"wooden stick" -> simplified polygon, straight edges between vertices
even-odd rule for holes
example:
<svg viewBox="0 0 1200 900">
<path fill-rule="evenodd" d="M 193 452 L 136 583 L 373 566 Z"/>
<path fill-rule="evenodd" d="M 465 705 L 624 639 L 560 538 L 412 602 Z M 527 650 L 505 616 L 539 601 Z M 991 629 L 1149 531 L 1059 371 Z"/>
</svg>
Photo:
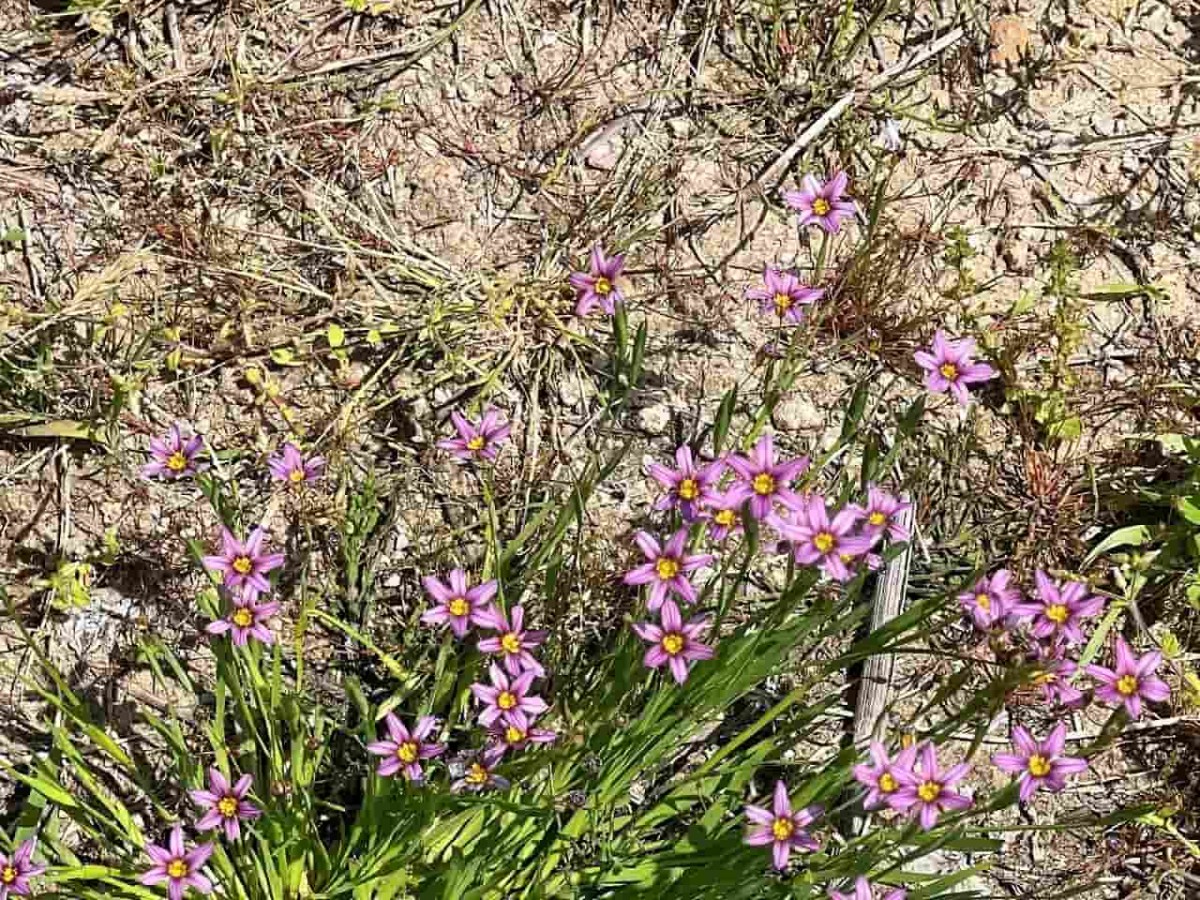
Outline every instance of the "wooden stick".
<svg viewBox="0 0 1200 900">
<path fill-rule="evenodd" d="M 864 662 L 855 715 L 854 735 L 855 745 L 861 747 L 880 734 L 886 725 L 886 712 L 894 668 L 894 657 L 889 652 L 868 657 Z M 899 555 L 890 561 L 877 583 L 871 620 L 871 632 L 877 631 L 901 613 L 904 604 L 912 555 L 911 540 Z M 911 506 L 899 514 L 896 522 L 913 533 L 913 510 Z"/>
</svg>

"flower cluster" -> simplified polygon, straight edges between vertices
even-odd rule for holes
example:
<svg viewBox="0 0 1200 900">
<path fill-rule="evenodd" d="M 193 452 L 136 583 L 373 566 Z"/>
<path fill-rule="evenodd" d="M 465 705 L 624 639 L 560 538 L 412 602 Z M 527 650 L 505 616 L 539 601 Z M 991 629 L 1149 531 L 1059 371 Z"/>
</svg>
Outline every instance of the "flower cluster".
<svg viewBox="0 0 1200 900">
<path fill-rule="evenodd" d="M 278 611 L 280 603 L 261 599 L 272 588 L 266 574 L 284 565 L 285 557 L 282 553 L 265 552 L 266 531 L 259 527 L 253 529 L 244 541 L 238 538 L 227 528 L 221 528 L 221 552 L 203 557 L 202 562 L 205 568 L 221 578 L 221 585 L 230 602 L 229 610 L 225 616 L 209 624 L 206 629 L 212 635 L 231 634 L 234 645 L 243 646 L 252 638 L 266 644 L 273 643 L 273 636 L 266 624 L 267 620 Z"/>
<path fill-rule="evenodd" d="M 959 594 L 957 600 L 978 630 L 1024 646 L 1026 657 L 1036 665 L 1034 680 L 1047 704 L 1078 708 L 1087 703 L 1087 693 L 1072 682 L 1080 666 L 1069 654 L 1089 639 L 1085 627 L 1104 612 L 1105 598 L 1090 595 L 1086 584 L 1079 581 L 1057 582 L 1042 570 L 1035 572 L 1034 593 L 1026 599 L 1007 570 L 1002 569 L 977 581 L 969 591 Z M 1144 701 L 1161 702 L 1169 698 L 1169 687 L 1154 674 L 1163 661 L 1157 650 L 1138 657 L 1123 638 L 1117 637 L 1114 644 L 1115 668 L 1091 664 L 1083 670 L 1097 682 L 1093 696 L 1103 703 L 1124 708 L 1131 718 L 1140 718 Z"/>
<path fill-rule="evenodd" d="M 166 847 L 150 843 L 144 848 L 153 865 L 139 878 L 142 884 L 152 886 L 165 883 L 170 900 L 181 900 L 188 886 L 203 894 L 212 893 L 213 885 L 203 869 L 216 848 L 212 842 L 199 844 L 189 849 L 185 844 L 182 825 L 175 825 L 171 832 Z M 193 825 L 199 831 L 222 830 L 229 841 L 237 841 L 241 835 L 241 823 L 259 818 L 262 810 L 247 800 L 253 783 L 252 775 L 244 774 L 232 785 L 218 769 L 209 769 L 209 789 L 190 791 L 190 797 L 205 810 Z"/>
<path fill-rule="evenodd" d="M 273 644 L 274 637 L 266 622 L 280 610 L 280 603 L 263 599 L 272 589 L 268 574 L 284 565 L 285 554 L 268 552 L 264 548 L 268 533 L 261 527 L 255 527 L 243 541 L 225 526 L 220 532 L 220 552 L 204 556 L 202 561 L 205 568 L 219 579 L 221 592 L 228 602 L 227 614 L 206 626 L 207 633 L 214 636 L 229 634 L 235 646 L 246 646 L 251 638 L 265 644 Z M 143 477 L 160 477 L 175 480 L 202 472 L 207 466 L 198 458 L 205 444 L 197 434 L 185 441 L 182 425 L 174 424 L 164 438 L 151 440 L 149 450 L 152 461 L 142 469 Z M 296 443 L 288 442 L 267 460 L 267 470 L 272 480 L 280 482 L 287 488 L 296 488 L 321 478 L 326 462 L 320 455 L 305 456 Z"/>
<path fill-rule="evenodd" d="M 1014 636 L 1029 643 L 1028 654 L 1040 663 L 1036 679 L 1047 703 L 1075 707 L 1085 702 L 1085 694 L 1069 682 L 1079 666 L 1066 655 L 1070 647 L 1085 643 L 1084 623 L 1103 612 L 1104 598 L 1090 596 L 1083 582 L 1058 583 L 1039 570 L 1035 576 L 1035 596 L 1025 600 L 1008 571 L 1000 570 L 975 582 L 971 589 L 958 595 L 959 604 L 978 630 L 992 634 Z M 868 809 L 887 807 L 916 819 L 924 830 L 934 827 L 941 813 L 969 808 L 971 800 L 954 789 L 971 769 L 966 762 L 941 770 L 933 743 L 909 744 L 892 757 L 880 741 L 869 746 L 870 762 L 855 766 L 854 778 L 867 789 L 863 805 Z M 1069 777 L 1087 770 L 1087 760 L 1066 754 L 1067 725 L 1059 720 L 1040 741 L 1025 727 L 1017 724 L 1011 733 L 1012 752 L 993 754 L 992 761 L 997 768 L 1016 777 L 1020 802 L 1029 802 L 1037 791 L 1061 792 Z M 1085 670 L 1099 682 L 1094 695 L 1103 702 L 1123 706 L 1131 717 L 1138 718 L 1143 701 L 1165 701 L 1170 694 L 1167 685 L 1153 674 L 1162 661 L 1158 651 L 1138 657 L 1120 636 L 1115 641 L 1116 668 L 1088 665 Z"/>
<path fill-rule="evenodd" d="M 873 550 L 882 539 L 907 540 L 909 535 L 899 516 L 911 505 L 875 485 L 869 485 L 866 504 L 851 504 L 832 512 L 822 496 L 798 494 L 792 483 L 809 469 L 809 458 L 779 459 L 771 433 L 761 436 L 747 455 L 735 453 L 699 465 L 690 447 L 682 446 L 675 451 L 675 469 L 657 462 L 649 465 L 646 471 L 665 492 L 653 504 L 658 511 L 677 510 L 684 524 L 663 543 L 643 530 L 634 538 L 646 561 L 626 572 L 622 580 L 630 586 L 647 586 L 647 608 L 652 613 L 660 613 L 660 622 L 635 623 L 634 632 L 650 645 L 643 659 L 648 668 L 668 666 L 677 682 L 686 682 L 690 663 L 712 658 L 714 651 L 701 640 L 709 622 L 702 616 L 687 622 L 681 613 L 679 603 L 694 607 L 698 598 L 690 575 L 715 561 L 711 553 L 688 553 L 689 524 L 704 519 L 709 539 L 723 541 L 741 529 L 744 514 L 772 527 L 783 539 L 777 546 L 788 547 L 800 564 L 817 566 L 837 581 L 849 581 L 861 561 L 875 569 L 881 562 Z"/>
<path fill-rule="evenodd" d="M 889 807 L 918 821 L 925 831 L 933 827 L 942 813 L 970 808 L 972 800 L 954 789 L 966 776 L 972 767 L 962 763 L 943 769 L 939 766 L 934 745 L 928 742 L 921 745 L 912 744 L 898 752 L 894 758 L 890 757 L 882 743 L 873 741 L 869 748 L 871 764 L 860 764 L 854 768 L 854 778 L 868 789 L 863 805 L 868 809 Z"/>
<path fill-rule="evenodd" d="M 526 628 L 524 606 L 514 606 L 508 614 L 493 602 L 499 587 L 495 579 L 472 586 L 464 570 L 454 569 L 444 581 L 429 575 L 422 582 L 435 605 L 423 615 L 422 622 L 435 625 L 448 624 L 456 638 L 464 638 L 473 626 L 495 633 L 477 641 L 478 650 L 499 660 L 489 665 L 489 683 L 475 682 L 470 689 L 481 706 L 479 722 L 487 731 L 489 741 L 485 750 L 468 753 L 461 775 L 451 786 L 454 791 L 478 791 L 491 787 L 508 787 L 508 782 L 493 771 L 506 752 L 555 741 L 556 733 L 536 726 L 536 721 L 549 708 L 543 699 L 532 692 L 533 681 L 546 676 L 546 670 L 532 653 L 546 640 L 546 632 Z M 410 736 L 390 713 L 388 723 L 393 740 L 372 745 L 371 752 L 399 757 L 410 780 L 418 780 L 423 776 L 418 760 L 442 754 L 443 745 L 422 743 L 435 725 L 431 717 L 424 717 Z M 379 775 L 392 774 L 401 767 L 390 759 L 380 766 Z"/>
</svg>

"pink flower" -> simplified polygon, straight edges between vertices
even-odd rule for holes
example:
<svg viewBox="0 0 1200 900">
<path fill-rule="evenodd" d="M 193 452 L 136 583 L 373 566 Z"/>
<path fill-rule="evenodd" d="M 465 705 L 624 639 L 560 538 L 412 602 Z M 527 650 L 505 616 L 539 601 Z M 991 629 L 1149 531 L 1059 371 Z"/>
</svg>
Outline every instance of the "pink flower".
<svg viewBox="0 0 1200 900">
<path fill-rule="evenodd" d="M 778 870 L 786 869 L 792 849 L 812 852 L 820 849 L 820 845 L 806 830 L 822 813 L 821 806 L 811 806 L 796 812 L 792 812 L 787 786 L 781 779 L 775 785 L 772 810 L 748 804 L 744 811 L 754 827 L 745 838 L 745 843 L 752 846 L 772 846 L 774 867 Z"/>
<path fill-rule="evenodd" d="M 868 499 L 866 505 L 849 504 L 846 508 L 855 510 L 862 521 L 862 533 L 870 537 L 878 537 L 886 534 L 893 541 L 908 541 L 909 532 L 897 520 L 898 515 L 911 507 L 910 503 L 879 488 L 872 483 L 868 487 Z"/>
<path fill-rule="evenodd" d="M 888 804 L 894 809 L 907 813 L 918 820 L 922 829 L 927 830 L 933 828 L 941 812 L 965 810 L 972 805 L 972 801 L 966 796 L 951 789 L 968 774 L 971 767 L 966 764 L 958 764 L 944 771 L 939 768 L 933 744 L 926 742 L 920 750 L 920 759 L 915 769 L 908 771 L 896 770 L 895 775 L 902 787 L 888 798 Z"/>
<path fill-rule="evenodd" d="M 215 848 L 211 843 L 201 844 L 190 850 L 185 847 L 182 827 L 177 825 L 172 829 L 167 847 L 148 843 L 145 849 L 153 863 L 152 867 L 138 878 L 141 884 L 151 886 L 166 882 L 170 900 L 181 900 L 188 886 L 203 894 L 210 894 L 213 888 L 212 881 L 201 871 Z"/>
<path fill-rule="evenodd" d="M 717 496 L 715 487 L 724 469 L 724 461 L 717 460 L 698 468 L 695 464 L 691 448 L 683 444 L 675 451 L 676 469 L 671 469 L 658 463 L 652 463 L 647 468 L 648 473 L 668 492 L 654 504 L 656 510 L 664 510 L 674 507 L 679 509 L 684 520 L 689 522 L 697 518 L 701 506 L 712 502 Z"/>
<path fill-rule="evenodd" d="M 758 301 L 763 312 L 797 324 L 804 320 L 804 306 L 809 305 L 823 297 L 825 293 L 824 289 L 813 288 L 801 282 L 794 274 L 773 269 L 768 267 L 764 270 L 763 286 L 747 289 L 745 296 L 749 299 Z"/>
<path fill-rule="evenodd" d="M 748 456 L 736 454 L 727 457 L 727 464 L 735 473 L 738 479 L 725 494 L 727 502 L 740 506 L 749 501 L 751 515 L 757 519 L 764 519 L 772 512 L 775 501 L 790 509 L 800 509 L 804 503 L 791 489 L 791 482 L 806 471 L 811 463 L 807 456 L 783 462 L 777 462 L 772 434 L 768 433 L 762 436 Z"/>
<path fill-rule="evenodd" d="M 246 598 L 267 592 L 272 588 L 265 574 L 284 565 L 285 557 L 283 553 L 264 553 L 262 547 L 267 533 L 261 528 L 254 528 L 244 543 L 239 540 L 226 528 L 221 529 L 222 550 L 221 554 L 202 557 L 202 563 L 206 569 L 222 573 L 225 586 L 229 588 L 240 588 Z"/>
<path fill-rule="evenodd" d="M 161 477 L 173 480 L 192 475 L 204 470 L 208 465 L 199 460 L 199 455 L 203 449 L 203 441 L 199 434 L 185 440 L 182 435 L 181 426 L 177 423 L 171 426 L 165 438 L 153 438 L 149 447 L 152 461 L 142 468 L 143 477 Z"/>
<path fill-rule="evenodd" d="M 384 758 L 378 767 L 377 774 L 382 777 L 391 777 L 402 771 L 405 778 L 415 784 L 424 781 L 422 762 L 442 755 L 445 750 L 445 745 L 426 740 L 437 727 L 438 721 L 435 716 L 424 716 L 419 718 L 416 726 L 411 732 L 395 714 L 388 712 L 384 720 L 391 739 L 373 742 L 367 746 L 368 752 Z"/>
<path fill-rule="evenodd" d="M 478 423 L 473 423 L 467 419 L 458 411 L 451 412 L 451 419 L 457 433 L 457 437 L 441 440 L 436 444 L 440 449 L 448 450 L 461 460 L 468 461 L 484 459 L 491 461 L 496 459 L 499 445 L 509 438 L 512 428 L 501 420 L 501 413 L 493 408 L 487 408 Z"/>
<path fill-rule="evenodd" d="M 326 462 L 324 457 L 317 455 L 305 459 L 298 446 L 289 441 L 281 449 L 280 454 L 268 458 L 268 465 L 272 478 L 289 486 L 295 486 L 313 481 L 320 477 Z"/>
<path fill-rule="evenodd" d="M 1041 641 L 1062 639 L 1073 644 L 1083 643 L 1085 639 L 1081 626 L 1081 619 L 1095 617 L 1103 611 L 1106 601 L 1100 596 L 1087 597 L 1087 586 L 1080 582 L 1069 582 L 1064 585 L 1056 584 L 1045 572 L 1038 570 L 1035 574 L 1037 597 L 1014 605 L 1010 610 L 1015 616 L 1033 616 L 1032 634 Z"/>
<path fill-rule="evenodd" d="M 556 732 L 536 727 L 533 723 L 533 719 L 518 711 L 508 713 L 507 717 L 495 721 L 489 728 L 489 735 L 492 741 L 491 748 L 499 757 L 509 750 L 520 751 L 533 744 L 539 745 L 553 743 L 557 737 Z"/>
<path fill-rule="evenodd" d="M 422 583 L 426 591 L 435 601 L 435 606 L 422 615 L 421 622 L 438 625 L 448 622 L 454 635 L 459 638 L 463 638 L 471 624 L 484 625 L 483 617 L 498 589 L 498 583 L 493 579 L 470 588 L 465 570 L 455 568 L 448 574 L 448 584 L 433 576 L 422 577 Z"/>
<path fill-rule="evenodd" d="M 205 631 L 212 635 L 221 635 L 231 631 L 233 645 L 238 646 L 245 646 L 251 637 L 264 644 L 271 645 L 274 641 L 273 635 L 267 624 L 267 620 L 279 611 L 281 603 L 274 601 L 259 603 L 257 595 L 249 595 L 235 600 L 227 617 L 213 622 L 206 626 Z"/>
<path fill-rule="evenodd" d="M 914 359 L 926 371 L 925 384 L 928 390 L 935 393 L 951 392 L 961 405 L 969 404 L 968 385 L 988 381 L 995 377 L 997 373 L 992 367 L 972 360 L 975 349 L 975 341 L 969 338 L 955 341 L 948 340 L 940 328 L 935 334 L 930 352 L 919 351 L 914 354 Z"/>
<path fill-rule="evenodd" d="M 649 562 L 628 571 L 623 578 L 625 584 L 633 586 L 650 584 L 648 606 L 651 611 L 657 611 L 672 592 L 690 604 L 696 602 L 696 591 L 687 576 L 692 572 L 711 563 L 714 558 L 711 554 L 687 555 L 685 551 L 689 531 L 682 527 L 672 536 L 664 548 L 647 532 L 638 532 L 634 539 Z"/>
<path fill-rule="evenodd" d="M 27 896 L 32 892 L 29 880 L 46 872 L 46 867 L 33 865 L 32 859 L 35 848 L 33 840 L 25 840 L 14 852 L 10 858 L 0 852 L 0 900 L 6 900 L 11 895 Z"/>
<path fill-rule="evenodd" d="M 1095 698 L 1106 703 L 1124 706 L 1130 717 L 1136 719 L 1140 717 L 1142 710 L 1142 701 L 1163 702 L 1170 697 L 1170 689 L 1166 683 L 1153 674 L 1162 662 L 1162 654 L 1156 650 L 1137 657 L 1123 638 L 1117 636 L 1115 644 L 1116 667 L 1112 669 L 1097 665 L 1086 665 L 1086 672 L 1101 683 L 1095 690 Z"/>
<path fill-rule="evenodd" d="M 989 577 L 980 578 L 969 591 L 959 594 L 956 599 L 980 631 L 986 631 L 1003 622 L 1021 598 L 1019 591 L 1010 585 L 1010 573 L 1002 568 Z"/>
<path fill-rule="evenodd" d="M 897 772 L 911 773 L 918 747 L 914 744 L 900 750 L 894 760 L 890 759 L 883 744 L 878 741 L 872 741 L 869 746 L 869 754 L 872 761 L 872 765 L 862 764 L 856 765 L 853 771 L 855 779 L 869 789 L 864 799 L 864 808 L 869 809 L 886 805 L 890 797 L 900 789 L 901 783 Z"/>
<path fill-rule="evenodd" d="M 741 519 L 740 511 L 742 504 L 730 499 L 726 493 L 715 494 L 708 504 L 708 508 L 702 512 L 702 517 L 707 520 L 707 536 L 714 541 L 724 541 L 732 534 L 741 533 L 744 529 Z"/>
<path fill-rule="evenodd" d="M 479 716 L 480 723 L 487 728 L 501 720 L 510 725 L 517 722 L 516 714 L 520 713 L 532 720 L 549 708 L 540 697 L 528 693 L 536 676 L 533 671 L 526 671 L 510 680 L 503 670 L 494 663 L 488 668 L 492 684 L 473 683 L 470 690 L 484 707 Z"/>
<path fill-rule="evenodd" d="M 857 211 L 855 203 L 845 195 L 849 180 L 845 171 L 834 171 L 828 182 L 823 182 L 810 174 L 803 177 L 801 190 L 785 192 L 784 199 L 787 205 L 800 213 L 799 224 L 802 228 L 813 223 L 828 233 L 838 233 L 843 219 L 852 219 Z"/>
<path fill-rule="evenodd" d="M 523 671 L 530 671 L 543 678 L 545 670 L 530 652 L 545 641 L 548 632 L 523 630 L 524 609 L 519 605 L 513 608 L 511 623 L 502 611 L 493 606 L 478 614 L 476 621 L 480 626 L 501 632 L 498 636 L 481 639 L 477 645 L 481 652 L 500 655 L 505 668 L 510 675 L 517 676 Z"/>
<path fill-rule="evenodd" d="M 872 900 L 873 896 L 872 885 L 865 876 L 856 877 L 854 891 L 845 893 L 830 889 L 829 894 L 830 900 Z M 906 890 L 902 888 L 896 888 L 884 894 L 881 900 L 906 900 L 907 894 Z"/>
<path fill-rule="evenodd" d="M 624 301 L 623 289 L 625 281 L 621 276 L 624 265 L 624 256 L 619 253 L 607 258 L 599 243 L 592 248 L 589 263 L 589 272 L 573 272 L 569 278 L 570 285 L 576 292 L 577 302 L 575 314 L 581 317 L 587 315 L 599 306 L 609 315 L 615 314 L 617 303 Z"/>
<path fill-rule="evenodd" d="M 831 521 L 824 496 L 814 495 L 808 501 L 805 511 L 791 519 L 774 517 L 768 522 L 784 539 L 792 543 L 795 561 L 805 565 L 819 565 L 827 575 L 841 582 L 849 581 L 853 574 L 847 564 L 857 557 L 867 555 L 874 543 L 874 537 L 853 533 L 858 520 L 859 513 L 852 507 L 847 507 L 836 513 Z"/>
<path fill-rule="evenodd" d="M 1078 669 L 1077 664 L 1065 656 L 1065 648 L 1059 644 L 1050 645 L 1034 645 L 1034 657 L 1040 664 L 1040 669 L 1033 675 L 1033 683 L 1039 686 L 1041 695 L 1045 702 L 1052 705 L 1056 703 L 1068 708 L 1072 708 L 1084 705 L 1086 695 L 1069 681 Z"/>
<path fill-rule="evenodd" d="M 209 768 L 209 790 L 193 790 L 189 792 L 194 802 L 206 808 L 204 815 L 195 823 L 195 829 L 205 832 L 222 826 L 228 840 L 234 841 L 240 837 L 240 821 L 258 819 L 262 813 L 259 809 L 244 799 L 250 791 L 253 781 L 252 775 L 244 773 L 232 787 L 220 771 L 215 768 Z"/>
<path fill-rule="evenodd" d="M 451 791 L 455 793 L 466 791 L 475 793 L 490 789 L 507 789 L 511 783 L 505 778 L 496 774 L 494 770 L 503 755 L 503 751 L 490 750 L 483 753 L 475 753 L 456 761 L 452 767 L 458 769 L 463 774 L 451 783 Z"/>
<path fill-rule="evenodd" d="M 714 658 L 714 650 L 698 640 L 708 626 L 707 620 L 702 617 L 686 623 L 682 620 L 677 605 L 665 604 L 661 613 L 661 626 L 651 623 L 635 623 L 632 627 L 638 636 L 652 645 L 644 654 L 644 664 L 650 668 L 658 668 L 668 663 L 674 678 L 680 685 L 687 681 L 689 662 Z"/>
<path fill-rule="evenodd" d="M 1089 766 L 1085 759 L 1063 756 L 1067 726 L 1060 721 L 1045 740 L 1040 743 L 1034 739 L 1028 730 L 1021 726 L 1016 726 L 1012 733 L 1012 742 L 1016 752 L 1011 754 L 993 754 L 992 761 L 1001 770 L 1018 776 L 1020 802 L 1028 802 L 1037 790 L 1044 788 L 1051 792 L 1059 792 L 1065 787 L 1067 777 L 1083 771 Z"/>
</svg>

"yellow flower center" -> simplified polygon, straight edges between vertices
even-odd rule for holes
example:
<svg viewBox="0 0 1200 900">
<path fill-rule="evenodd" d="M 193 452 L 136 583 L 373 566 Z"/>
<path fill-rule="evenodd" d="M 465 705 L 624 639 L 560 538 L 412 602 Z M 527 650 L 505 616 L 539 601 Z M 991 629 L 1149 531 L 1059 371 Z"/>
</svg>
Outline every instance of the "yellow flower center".
<svg viewBox="0 0 1200 900">
<path fill-rule="evenodd" d="M 497 706 L 502 710 L 508 711 L 514 709 L 518 704 L 518 698 L 511 692 L 506 690 L 500 692 L 497 698 Z"/>
<path fill-rule="evenodd" d="M 488 781 L 489 775 L 488 771 L 478 762 L 473 762 L 465 776 L 465 781 L 470 784 L 476 785 L 480 785 L 484 784 Z"/>
<path fill-rule="evenodd" d="M 818 216 L 824 216 L 828 215 L 832 208 L 830 202 L 826 199 L 822 197 L 818 197 L 812 201 L 812 212 Z"/>
<path fill-rule="evenodd" d="M 665 652 L 672 656 L 676 655 L 681 652 L 685 643 L 685 639 L 681 634 L 672 632 L 665 634 L 661 640 L 661 645 Z"/>
<path fill-rule="evenodd" d="M 827 554 L 832 550 L 836 543 L 836 538 L 832 533 L 826 532 L 821 532 L 813 537 L 813 544 L 820 553 Z"/>
<path fill-rule="evenodd" d="M 177 472 L 183 471 L 188 466 L 188 461 L 185 455 L 180 451 L 176 451 L 170 455 L 166 464 L 168 469 Z"/>
<path fill-rule="evenodd" d="M 5 865 L 0 873 L 0 882 L 6 884 L 10 884 L 14 882 L 18 876 L 16 869 L 11 865 Z"/>
<path fill-rule="evenodd" d="M 419 757 L 419 748 L 416 742 L 411 740 L 400 743 L 395 752 L 397 758 L 406 764 L 411 764 L 416 762 Z"/>
<path fill-rule="evenodd" d="M 736 522 L 736 513 L 731 510 L 718 510 L 713 517 L 716 524 L 722 527 L 732 527 Z"/>
<path fill-rule="evenodd" d="M 1034 754 L 1029 757 L 1028 764 L 1028 770 L 1034 777 L 1044 777 L 1050 774 L 1052 767 L 1050 762 L 1043 756 L 1039 754 Z"/>
<path fill-rule="evenodd" d="M 468 449 L 474 452 L 477 452 L 483 449 L 486 443 L 486 439 L 481 435 L 476 435 L 468 440 L 466 445 Z"/>
<path fill-rule="evenodd" d="M 760 473 L 753 478 L 752 483 L 752 487 L 755 492 L 760 495 L 765 496 L 773 494 L 776 488 L 776 483 L 774 477 L 768 473 Z"/>
<path fill-rule="evenodd" d="M 511 632 L 503 635 L 500 640 L 501 647 L 507 654 L 518 654 L 521 650 L 521 641 L 517 634 Z"/>
<path fill-rule="evenodd" d="M 930 803 L 938 799 L 942 790 L 942 786 L 938 783 L 933 781 L 925 781 L 918 787 L 917 792 L 919 799 L 927 803 Z"/>
<path fill-rule="evenodd" d="M 602 276 L 596 279 L 593 290 L 596 294 L 605 295 L 611 293 L 613 286 L 611 280 Z"/>
<path fill-rule="evenodd" d="M 172 860 L 168 863 L 166 871 L 169 877 L 173 879 L 181 879 L 185 877 L 189 874 L 189 867 L 185 860 L 177 858 Z"/>
<path fill-rule="evenodd" d="M 1127 674 L 1120 677 L 1116 684 L 1116 689 L 1122 696 L 1132 696 L 1138 692 L 1139 685 L 1137 677 L 1131 674 Z"/>
<path fill-rule="evenodd" d="M 681 499 L 690 501 L 696 499 L 699 494 L 699 488 L 695 480 L 690 478 L 687 478 L 681 481 L 677 489 L 677 494 Z"/>
<path fill-rule="evenodd" d="M 225 818 L 230 819 L 236 816 L 239 804 L 237 798 L 230 796 L 224 796 L 217 802 L 217 811 Z"/>
<path fill-rule="evenodd" d="M 505 728 L 505 741 L 510 744 L 515 744 L 520 743 L 525 740 L 526 736 L 525 732 L 515 726 L 510 725 Z"/>
<path fill-rule="evenodd" d="M 466 616 L 470 610 L 470 604 L 464 597 L 454 597 L 448 602 L 447 607 L 451 615 L 458 617 Z"/>
<path fill-rule="evenodd" d="M 1053 684 L 1058 680 L 1058 676 L 1055 673 L 1047 671 L 1038 671 L 1033 676 L 1033 682 L 1038 685 Z"/>
<path fill-rule="evenodd" d="M 672 558 L 664 558 L 657 559 L 655 567 L 657 573 L 660 579 L 665 580 L 669 580 L 674 578 L 678 575 L 680 568 L 678 561 Z"/>
<path fill-rule="evenodd" d="M 989 596 L 985 593 L 977 593 L 974 600 L 979 608 L 985 611 L 990 611 L 991 603 Z"/>
<path fill-rule="evenodd" d="M 305 476 L 304 470 L 301 468 L 294 468 L 289 472 L 288 477 L 289 481 L 294 484 L 300 483 L 304 480 Z"/>
<path fill-rule="evenodd" d="M 247 575 L 253 570 L 253 561 L 248 557 L 243 555 L 235 558 L 232 563 L 232 567 L 234 571 L 241 575 Z"/>
<path fill-rule="evenodd" d="M 1066 622 L 1070 616 L 1070 612 L 1066 606 L 1062 604 L 1050 604 L 1045 611 L 1045 616 L 1053 622 L 1060 625 Z"/>
<path fill-rule="evenodd" d="M 952 381 L 956 380 L 958 376 L 958 369 L 955 364 L 947 362 L 942 364 L 938 369 L 945 379 Z"/>
<path fill-rule="evenodd" d="M 244 607 L 238 607 L 232 614 L 231 619 L 234 625 L 240 628 L 248 628 L 254 623 L 254 617 L 250 610 Z"/>
<path fill-rule="evenodd" d="M 887 521 L 887 516 L 883 513 L 879 511 L 874 511 L 868 517 L 868 523 L 873 526 L 879 526 L 884 525 Z"/>
<path fill-rule="evenodd" d="M 793 304 L 793 298 L 788 294 L 781 292 L 776 292 L 773 297 L 773 301 L 776 312 L 781 315 L 789 310 Z"/>
<path fill-rule="evenodd" d="M 896 791 L 898 787 L 898 783 L 894 777 L 890 772 L 886 772 L 879 776 L 877 784 L 879 791 L 883 793 L 891 793 Z"/>
<path fill-rule="evenodd" d="M 776 841 L 786 841 L 791 837 L 795 829 L 795 824 L 790 818 L 782 817 L 777 817 L 772 825 L 772 832 L 773 836 Z"/>
</svg>

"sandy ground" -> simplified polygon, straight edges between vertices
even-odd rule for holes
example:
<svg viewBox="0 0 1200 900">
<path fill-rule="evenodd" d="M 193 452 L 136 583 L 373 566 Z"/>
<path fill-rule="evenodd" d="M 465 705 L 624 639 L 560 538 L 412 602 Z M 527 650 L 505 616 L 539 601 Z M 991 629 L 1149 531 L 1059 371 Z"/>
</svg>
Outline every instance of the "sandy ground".
<svg viewBox="0 0 1200 900">
<path fill-rule="evenodd" d="M 878 257 L 850 269 L 854 230 L 827 249 L 828 308 L 803 336 L 806 367 L 771 419 L 785 446 L 811 452 L 833 444 L 854 382 L 867 374 L 894 379 L 897 404 L 922 392 L 910 354 L 940 326 L 977 335 L 1004 375 L 965 425 L 943 404 L 945 423 L 903 475 L 919 502 L 918 587 L 987 558 L 1078 572 L 1086 547 L 1112 523 L 1097 486 L 1137 434 L 1195 430 L 1195 415 L 1177 389 L 1199 377 L 1200 135 L 1193 8 L 1150 2 L 911 7 L 888 15 L 861 41 L 830 6 L 801 6 L 776 21 L 754 4 L 619 5 L 493 2 L 462 6 L 139 2 L 47 9 L 20 1 L 0 8 L 0 567 L 11 598 L 91 680 L 135 697 L 147 693 L 123 655 L 142 629 L 195 616 L 182 538 L 210 536 L 216 520 L 179 495 L 135 479 L 147 438 L 182 418 L 230 453 L 230 474 L 248 475 L 286 435 L 302 436 L 351 476 L 298 507 L 271 504 L 268 524 L 337 526 L 360 473 L 374 471 L 390 511 L 374 555 L 376 602 L 403 617 L 421 602 L 414 578 L 451 548 L 471 554 L 461 472 L 432 451 L 450 408 L 485 396 L 518 423 L 519 456 L 504 459 L 498 482 L 566 478 L 592 441 L 587 419 L 602 391 L 606 325 L 573 321 L 565 278 L 596 241 L 628 251 L 632 316 L 648 325 L 645 383 L 632 399 L 629 458 L 589 513 L 620 555 L 653 496 L 639 469 L 710 425 L 725 391 L 756 386 L 774 330 L 742 296 L 767 264 L 806 266 L 813 250 L 777 197 L 805 172 L 847 168 L 860 201 L 883 197 Z M 987 885 L 1004 896 L 1035 897 L 1081 875 L 1102 880 L 1095 897 L 1180 897 L 1186 848 L 1161 828 L 1132 825 L 1059 843 L 1021 832 Z M 1110 752 L 1094 776 L 1035 812 L 1103 811 L 1144 801 L 1193 809 L 1195 720 L 1185 708 Z M 91 561 L 88 615 L 50 610 L 45 579 L 66 561 Z M 897 124 L 899 147 L 883 140 L 887 120 Z M 244 502 L 268 503 L 262 480 Z M 935 672 L 905 672 L 914 690 Z"/>
</svg>

